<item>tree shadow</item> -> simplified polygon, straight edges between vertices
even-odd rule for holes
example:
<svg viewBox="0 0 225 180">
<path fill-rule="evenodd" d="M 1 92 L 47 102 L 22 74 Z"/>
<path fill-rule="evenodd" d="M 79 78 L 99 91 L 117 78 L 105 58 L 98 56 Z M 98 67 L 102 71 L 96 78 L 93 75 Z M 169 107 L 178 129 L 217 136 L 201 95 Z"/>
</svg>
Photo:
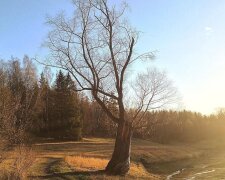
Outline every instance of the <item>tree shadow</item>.
<svg viewBox="0 0 225 180">
<path fill-rule="evenodd" d="M 80 171 L 68 172 L 58 173 L 54 173 L 46 175 L 36 176 L 29 176 L 30 179 L 42 179 L 57 178 L 68 179 L 70 178 L 66 176 L 89 176 L 98 175 L 102 175 L 106 174 L 105 171 L 106 170 L 98 170 L 96 171 Z"/>
</svg>

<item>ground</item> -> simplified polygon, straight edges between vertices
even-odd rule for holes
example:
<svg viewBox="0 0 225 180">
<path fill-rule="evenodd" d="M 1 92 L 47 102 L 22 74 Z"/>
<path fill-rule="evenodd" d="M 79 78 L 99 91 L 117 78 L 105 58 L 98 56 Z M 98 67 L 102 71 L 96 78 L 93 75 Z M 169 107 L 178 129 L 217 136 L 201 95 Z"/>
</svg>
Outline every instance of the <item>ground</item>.
<svg viewBox="0 0 225 180">
<path fill-rule="evenodd" d="M 22 151 L 23 156 L 27 158 L 23 159 L 20 158 L 17 162 L 17 168 L 21 171 L 25 171 L 28 179 L 104 179 L 121 179 L 121 177 L 106 176 L 103 171 L 111 155 L 115 141 L 111 139 L 95 138 L 85 138 L 79 142 L 53 142 L 46 139 L 34 144 L 31 151 Z M 164 145 L 152 142 L 147 140 L 133 139 L 132 143 L 131 168 L 128 175 L 122 178 L 129 179 L 165 179 L 171 172 L 175 172 L 178 168 L 186 167 L 190 165 L 190 163 L 203 156 L 206 151 L 207 144 L 201 143 L 201 147 L 199 144 L 193 144 L 189 146 L 182 144 L 176 144 Z M 18 156 L 18 148 L 16 151 L 12 151 L 7 154 L 7 158 L 4 159 L 0 165 L 0 169 L 3 173 L 13 167 L 11 162 L 15 162 L 15 158 L 22 157 L 20 152 Z M 27 166 L 23 165 L 27 163 Z"/>
</svg>

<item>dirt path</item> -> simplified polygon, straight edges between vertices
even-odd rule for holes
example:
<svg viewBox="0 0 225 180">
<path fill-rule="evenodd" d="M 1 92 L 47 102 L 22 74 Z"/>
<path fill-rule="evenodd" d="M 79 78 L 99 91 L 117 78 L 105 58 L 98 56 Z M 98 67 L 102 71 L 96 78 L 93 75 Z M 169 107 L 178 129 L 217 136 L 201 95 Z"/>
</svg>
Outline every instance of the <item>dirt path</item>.
<svg viewBox="0 0 225 180">
<path fill-rule="evenodd" d="M 33 175 L 28 177 L 28 179 L 40 179 L 59 180 L 65 180 L 84 179 L 88 179 L 87 175 L 88 176 L 95 175 L 99 175 L 103 173 L 102 171 L 91 171 L 93 172 L 76 171 L 64 161 L 64 158 L 52 158 L 48 157 L 50 158 L 45 158 L 45 163 L 41 162 L 37 162 L 36 165 L 42 168 L 42 174 L 40 175 Z M 31 170 L 32 172 L 32 169 L 36 169 L 35 168 L 34 166 Z"/>
<path fill-rule="evenodd" d="M 69 175 L 69 174 L 74 172 L 74 170 L 70 168 L 70 167 L 66 162 L 65 163 L 63 158 L 54 158 L 48 157 L 50 158 L 39 158 L 38 162 L 37 160 L 35 166 L 34 166 L 29 170 L 32 171 L 37 171 L 37 175 L 33 175 L 29 176 L 29 179 L 69 179 L 65 177 L 67 176 L 65 175 Z"/>
</svg>

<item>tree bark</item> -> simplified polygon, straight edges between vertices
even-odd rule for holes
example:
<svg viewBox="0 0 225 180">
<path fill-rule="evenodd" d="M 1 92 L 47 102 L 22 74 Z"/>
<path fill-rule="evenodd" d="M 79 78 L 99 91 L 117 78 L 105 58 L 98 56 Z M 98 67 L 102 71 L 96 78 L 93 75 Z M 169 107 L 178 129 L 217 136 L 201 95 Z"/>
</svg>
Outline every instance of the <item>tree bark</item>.
<svg viewBox="0 0 225 180">
<path fill-rule="evenodd" d="M 118 124 L 117 132 L 114 150 L 112 157 L 107 166 L 106 169 L 105 168 L 107 174 L 116 175 L 124 175 L 129 171 L 130 167 L 130 151 L 131 145 L 132 129 L 130 124 L 126 121 L 123 122 Z"/>
</svg>

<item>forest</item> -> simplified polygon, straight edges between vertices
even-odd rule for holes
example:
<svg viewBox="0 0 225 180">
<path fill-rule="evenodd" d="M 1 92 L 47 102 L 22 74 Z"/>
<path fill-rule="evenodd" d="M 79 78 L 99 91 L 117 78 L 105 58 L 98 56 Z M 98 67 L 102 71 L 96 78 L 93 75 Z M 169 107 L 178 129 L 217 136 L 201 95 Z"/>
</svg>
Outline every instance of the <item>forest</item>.
<svg viewBox="0 0 225 180">
<path fill-rule="evenodd" d="M 116 137 L 116 123 L 112 122 L 108 119 L 107 114 L 101 108 L 95 100 L 82 93 L 76 91 L 76 85 L 70 74 L 61 70 L 57 71 L 54 78 L 50 68 L 45 68 L 39 75 L 33 61 L 26 55 L 22 60 L 15 58 L 8 60 L 1 60 L 0 76 L 1 80 L 0 93 L 1 91 L 0 106 L 1 134 L 11 140 L 19 142 L 31 137 L 44 137 L 65 140 L 79 140 L 83 137 Z M 171 110 L 154 110 L 147 113 L 140 128 L 135 129 L 133 137 L 147 139 L 162 143 L 168 143 L 177 141 L 184 142 L 200 141 L 206 139 L 210 139 L 219 138 L 223 136 L 225 121 L 225 111 L 220 108 L 216 114 L 206 115 L 196 112 L 192 112 L 184 110 L 179 111 Z M 118 108 L 112 98 L 105 99 L 108 108 L 114 112 Z M 127 109 L 128 113 L 132 114 L 133 109 Z M 22 138 L 15 138 L 20 134 Z"/>
</svg>

